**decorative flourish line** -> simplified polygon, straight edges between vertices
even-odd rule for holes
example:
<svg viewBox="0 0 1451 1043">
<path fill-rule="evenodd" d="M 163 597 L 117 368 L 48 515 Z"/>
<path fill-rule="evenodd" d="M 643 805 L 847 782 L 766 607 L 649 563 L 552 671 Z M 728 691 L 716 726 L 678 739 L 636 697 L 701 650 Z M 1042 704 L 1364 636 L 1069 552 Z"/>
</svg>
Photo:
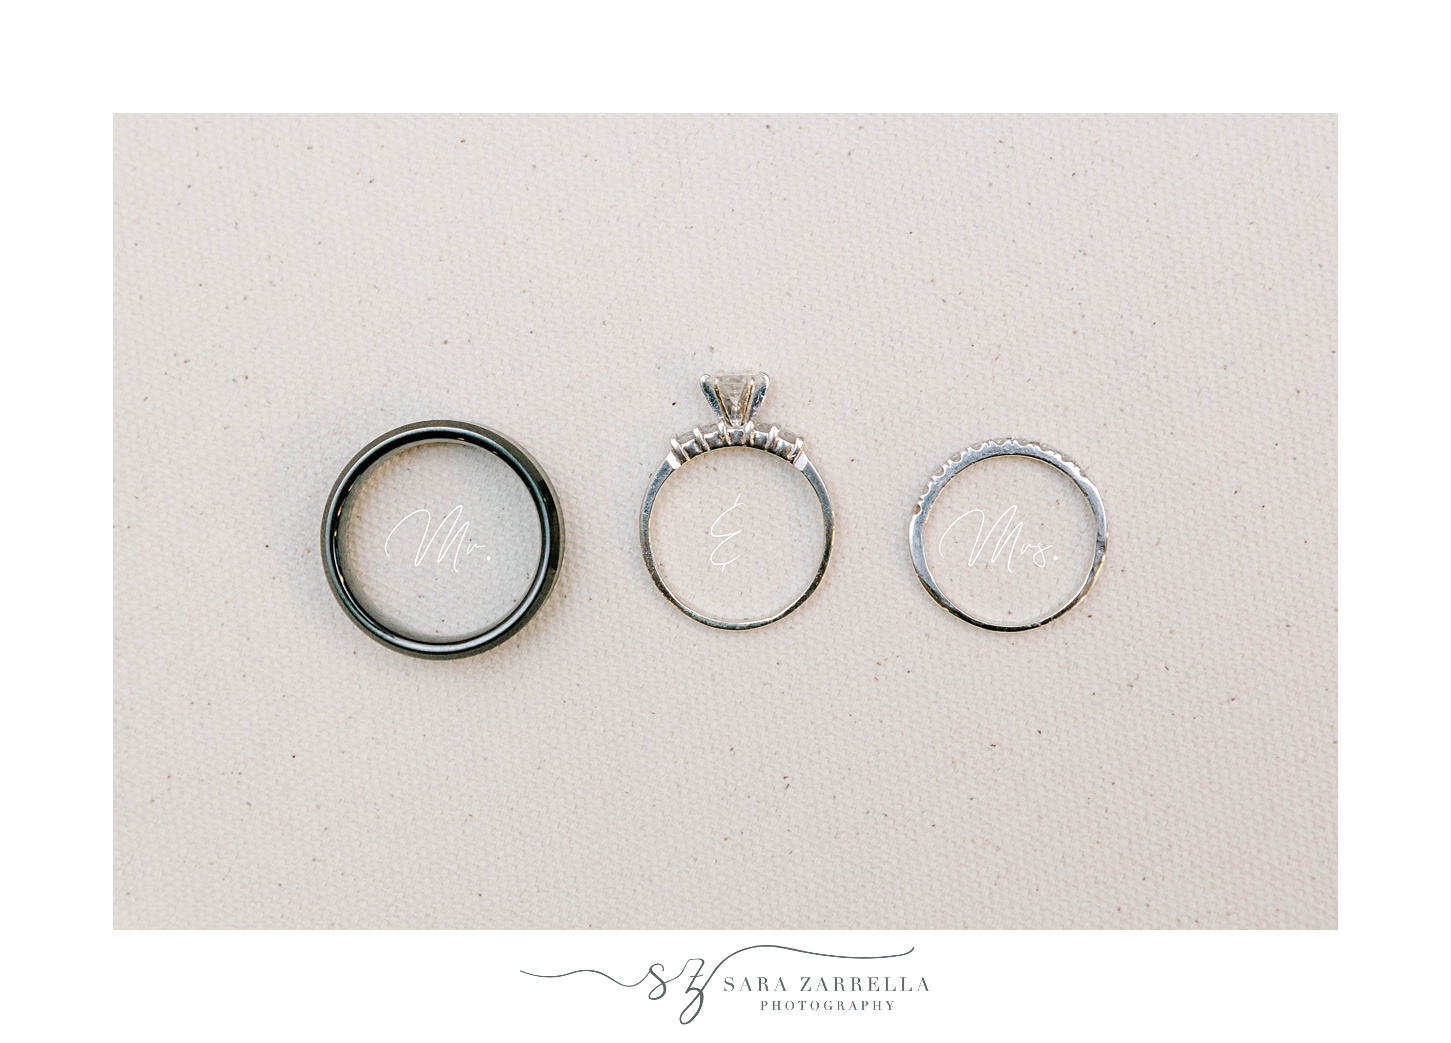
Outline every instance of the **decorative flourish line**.
<svg viewBox="0 0 1451 1043">
<path fill-rule="evenodd" d="M 637 987 L 650 977 L 655 976 L 653 972 L 657 968 L 664 970 L 664 964 L 651 964 L 650 970 L 639 981 L 632 983 L 621 982 L 605 972 L 592 969 L 579 969 L 558 974 L 543 974 L 521 970 L 520 973 L 530 976 L 543 979 L 557 979 L 583 973 L 590 973 L 599 975 L 624 988 L 632 988 Z M 685 972 L 683 968 L 681 973 L 664 981 L 674 981 Z M 693 962 L 688 960 L 686 965 Z"/>
</svg>

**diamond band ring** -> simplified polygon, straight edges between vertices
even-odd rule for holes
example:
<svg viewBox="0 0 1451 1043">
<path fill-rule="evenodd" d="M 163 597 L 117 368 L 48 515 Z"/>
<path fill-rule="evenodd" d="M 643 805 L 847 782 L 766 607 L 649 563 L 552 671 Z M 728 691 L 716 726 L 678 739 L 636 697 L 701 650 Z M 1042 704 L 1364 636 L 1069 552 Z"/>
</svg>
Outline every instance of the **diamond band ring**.
<svg viewBox="0 0 1451 1043">
<path fill-rule="evenodd" d="M 830 499 L 818 471 L 808 457 L 802 440 L 777 427 L 758 424 L 756 418 L 770 383 L 765 373 L 703 375 L 699 386 L 718 417 L 713 425 L 698 427 L 669 441 L 669 451 L 647 488 L 640 515 L 640 541 L 645 564 L 657 588 L 680 611 L 704 625 L 729 630 L 749 630 L 777 621 L 801 605 L 815 590 L 825 573 L 832 546 L 834 518 Z M 697 458 L 722 449 L 751 449 L 771 454 L 791 465 L 809 484 L 819 502 L 823 526 L 823 543 L 820 558 L 809 584 L 781 610 L 745 619 L 725 619 L 688 604 L 663 577 L 652 541 L 652 517 L 661 488 L 671 476 Z"/>
</svg>

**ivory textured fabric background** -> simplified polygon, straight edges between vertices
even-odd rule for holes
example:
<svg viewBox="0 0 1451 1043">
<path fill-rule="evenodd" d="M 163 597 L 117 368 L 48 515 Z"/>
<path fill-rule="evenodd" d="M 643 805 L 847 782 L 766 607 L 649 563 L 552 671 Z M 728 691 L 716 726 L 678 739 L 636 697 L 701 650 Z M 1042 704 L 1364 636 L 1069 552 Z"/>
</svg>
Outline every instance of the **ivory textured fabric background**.
<svg viewBox="0 0 1451 1043">
<path fill-rule="evenodd" d="M 119 117 L 116 130 L 115 923 L 123 927 L 1333 927 L 1336 922 L 1335 492 L 1336 130 L 1333 118 L 1009 117 L 441 118 Z M 318 521 L 333 478 L 357 449 L 393 425 L 443 417 L 494 426 L 531 450 L 558 487 L 570 541 L 556 594 L 521 635 L 492 652 L 457 662 L 414 661 L 370 642 L 333 603 L 318 558 Z M 772 376 L 764 417 L 803 435 L 839 510 L 836 555 L 817 595 L 782 623 L 745 635 L 708 630 L 675 611 L 651 586 L 635 537 L 640 499 L 672 436 L 710 417 L 695 384 L 702 370 L 749 368 Z M 1108 563 L 1089 599 L 1051 626 L 1018 636 L 981 632 L 943 613 L 919 586 L 906 551 L 906 521 L 930 474 L 956 449 L 1005 435 L 1043 441 L 1074 459 L 1103 491 L 1109 522 Z"/>
</svg>

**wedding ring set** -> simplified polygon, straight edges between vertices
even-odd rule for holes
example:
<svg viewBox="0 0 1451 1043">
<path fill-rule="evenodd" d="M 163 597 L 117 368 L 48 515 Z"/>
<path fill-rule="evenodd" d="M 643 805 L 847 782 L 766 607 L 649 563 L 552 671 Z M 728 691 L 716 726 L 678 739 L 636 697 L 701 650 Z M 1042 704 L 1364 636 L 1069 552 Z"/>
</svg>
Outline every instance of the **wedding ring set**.
<svg viewBox="0 0 1451 1043">
<path fill-rule="evenodd" d="M 350 618 L 370 637 L 398 651 L 425 658 L 459 658 L 490 649 L 517 633 L 542 606 L 555 584 L 563 556 L 564 528 L 555 490 L 538 464 L 512 440 L 485 428 L 459 421 L 415 423 L 391 431 L 365 446 L 343 469 L 329 496 L 322 527 L 322 561 L 332 593 Z M 767 375 L 756 373 L 702 376 L 700 388 L 716 414 L 715 420 L 670 440 L 667 454 L 647 487 L 640 514 L 639 535 L 644 564 L 657 588 L 681 612 L 700 623 L 721 630 L 750 630 L 778 621 L 803 604 L 823 581 L 831 554 L 835 526 L 833 507 L 824 483 L 799 437 L 756 420 L 770 384 Z M 908 551 L 921 584 L 939 605 L 958 618 L 988 630 L 1007 632 L 1031 630 L 1063 615 L 1086 595 L 1101 569 L 1106 548 L 1106 519 L 1099 491 L 1073 463 L 1036 443 L 1005 440 L 984 442 L 955 455 L 934 473 L 912 511 L 908 527 Z M 459 444 L 496 456 L 522 484 L 539 522 L 538 555 L 531 578 L 499 619 L 465 633 L 436 636 L 407 633 L 386 621 L 354 581 L 339 545 L 351 500 L 378 465 L 402 452 L 434 444 Z M 661 490 L 674 475 L 712 453 L 729 449 L 748 449 L 771 455 L 798 472 L 816 498 L 821 514 L 821 550 L 812 577 L 783 608 L 738 619 L 708 614 L 691 604 L 671 586 L 659 565 L 652 524 Z M 1016 457 L 1045 465 L 1068 479 L 1086 501 L 1092 544 L 1080 557 L 1087 571 L 1070 577 L 1062 602 L 1019 621 L 996 618 L 950 598 L 929 567 L 927 528 L 932 510 L 951 481 L 976 464 Z M 1015 506 L 982 535 L 987 517 L 980 509 L 979 532 L 968 564 L 988 555 L 987 546 L 995 532 L 999 539 L 986 560 L 997 561 L 1006 546 L 1009 570 L 1016 553 L 1047 563 L 1046 544 L 1019 544 L 1020 521 L 1013 529 Z M 453 546 L 453 564 L 481 545 L 450 528 L 438 557 Z"/>
</svg>

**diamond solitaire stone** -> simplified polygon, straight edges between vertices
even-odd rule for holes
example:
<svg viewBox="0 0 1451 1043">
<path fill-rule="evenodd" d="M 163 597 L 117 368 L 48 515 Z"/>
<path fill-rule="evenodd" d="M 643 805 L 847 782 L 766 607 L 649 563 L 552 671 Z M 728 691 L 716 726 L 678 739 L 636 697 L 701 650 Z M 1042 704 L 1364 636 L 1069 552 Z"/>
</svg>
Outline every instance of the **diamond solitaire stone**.
<svg viewBox="0 0 1451 1043">
<path fill-rule="evenodd" d="M 738 427 L 754 419 L 764 398 L 769 385 L 769 379 L 764 372 L 704 375 L 700 378 L 702 391 L 718 415 L 729 424 Z"/>
</svg>

